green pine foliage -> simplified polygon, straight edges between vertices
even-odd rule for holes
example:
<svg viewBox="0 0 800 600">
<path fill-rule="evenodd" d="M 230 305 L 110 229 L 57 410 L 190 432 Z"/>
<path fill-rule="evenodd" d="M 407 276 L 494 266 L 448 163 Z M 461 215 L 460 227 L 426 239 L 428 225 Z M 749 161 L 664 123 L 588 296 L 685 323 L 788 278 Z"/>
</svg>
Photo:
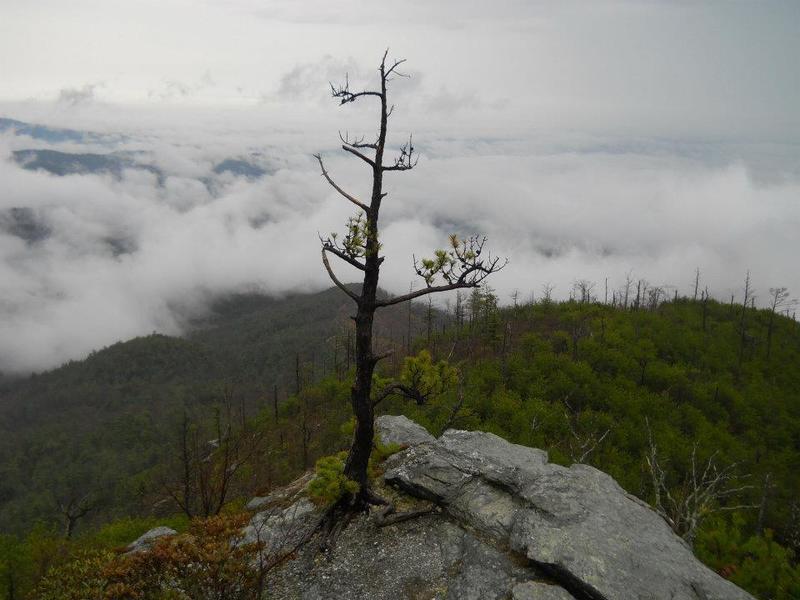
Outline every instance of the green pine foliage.
<svg viewBox="0 0 800 600">
<path fill-rule="evenodd" d="M 741 517 L 737 516 L 729 522 L 721 521 L 710 525 L 701 532 L 696 544 L 696 553 L 700 559 L 741 587 L 750 591 L 759 598 L 770 598 L 776 600 L 795 600 L 800 597 L 800 568 L 797 564 L 795 554 L 775 541 L 773 531 L 767 530 L 763 536 L 745 534 L 746 524 Z"/>
<path fill-rule="evenodd" d="M 358 483 L 347 478 L 344 474 L 345 461 L 347 456 L 347 452 L 341 452 L 334 455 L 322 457 L 316 462 L 315 471 L 315 476 L 309 484 L 307 490 L 310 499 L 319 505 L 324 506 L 332 505 L 345 495 L 354 494 L 358 491 Z"/>
</svg>

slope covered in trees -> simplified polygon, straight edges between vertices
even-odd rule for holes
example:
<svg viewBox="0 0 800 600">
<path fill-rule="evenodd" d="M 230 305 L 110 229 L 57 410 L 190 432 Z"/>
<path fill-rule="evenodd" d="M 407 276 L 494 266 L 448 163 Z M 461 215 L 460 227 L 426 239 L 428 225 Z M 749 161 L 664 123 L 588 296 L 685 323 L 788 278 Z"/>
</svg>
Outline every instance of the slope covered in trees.
<svg viewBox="0 0 800 600">
<path fill-rule="evenodd" d="M 19 380 L 0 382 L 0 532 L 24 533 L 38 521 L 59 529 L 65 525 L 60 505 L 84 501 L 92 508 L 82 519 L 82 523 L 100 523 L 114 516 L 149 513 L 160 495 L 152 481 L 175 451 L 185 413 L 193 424 L 207 423 L 224 398 L 235 402 L 234 412 L 253 416 L 262 406 L 285 402 L 289 395 L 335 371 L 344 375 L 352 361 L 349 311 L 351 302 L 336 289 L 313 294 L 297 294 L 278 299 L 256 294 L 239 295 L 218 300 L 210 312 L 192 323 L 191 331 L 184 339 L 155 334 L 112 345 L 58 369 Z M 414 335 L 422 329 L 425 309 L 416 306 L 409 314 L 407 308 L 386 312 L 376 325 L 379 339 Z"/>
<path fill-rule="evenodd" d="M 800 550 L 800 349 L 800 326 L 792 319 L 742 305 L 682 299 L 624 308 L 589 301 L 539 302 L 499 309 L 491 292 L 477 292 L 457 303 L 454 316 L 432 311 L 427 328 L 425 307 L 414 307 L 416 339 L 410 349 L 405 341 L 408 313 L 399 312 L 385 322 L 383 344 L 396 350 L 377 376 L 376 390 L 392 378 L 427 391 L 419 403 L 389 396 L 377 408 L 384 413 L 404 413 L 438 435 L 447 427 L 488 430 L 517 443 L 546 449 L 557 463 L 587 462 L 611 474 L 629 492 L 653 505 L 711 567 L 762 598 L 795 598 L 800 591 L 800 572 L 794 560 Z M 241 497 L 265 493 L 311 467 L 318 458 L 346 449 L 352 429 L 346 356 L 328 353 L 324 369 L 320 351 L 327 338 L 319 336 L 312 352 L 319 357 L 313 382 L 305 361 L 299 394 L 292 387 L 295 363 L 287 352 L 293 308 L 285 305 L 278 314 L 287 337 L 252 313 L 244 297 L 226 311 L 226 319 L 186 340 L 156 338 L 108 349 L 59 373 L 40 376 L 24 385 L 42 385 L 54 376 L 49 393 L 55 394 L 59 381 L 88 384 L 85 378 L 65 379 L 72 369 L 83 369 L 109 390 L 126 395 L 134 372 L 141 396 L 123 396 L 143 407 L 130 448 L 156 434 L 158 415 L 153 398 L 179 397 L 193 386 L 208 391 L 206 415 L 220 398 L 218 373 L 232 372 L 220 364 L 242 364 L 234 398 L 248 400 L 248 390 L 262 389 L 246 420 L 228 431 L 245 432 L 261 445 L 232 480 L 225 511 L 235 510 Z M 181 508 L 169 498 L 163 477 L 181 485 L 177 430 L 173 424 L 164 454 L 152 457 L 150 466 L 140 470 L 141 502 L 103 512 L 98 521 L 121 515 L 176 514 Z M 256 347 L 259 326 L 282 340 L 286 382 L 277 406 L 263 385 L 256 357 L 265 349 Z M 102 454 L 113 428 L 99 421 L 93 431 L 99 437 L 80 459 Z M 41 529 L 16 543 L 25 548 L 64 536 L 60 524 L 58 529 Z M 326 300 L 337 298 L 334 320 L 347 339 L 347 297 L 331 290 Z M 85 525 L 70 544 L 96 546 L 97 533 Z M 318 467 L 335 481 L 341 464 L 329 457 Z M 100 469 L 115 469 L 115 463 L 94 458 Z M 100 355 L 115 367 L 96 371 Z M 41 420 L 36 436 L 56 427 Z M 137 360 L 135 349 L 142 342 L 149 347 Z M 217 461 L 221 450 L 207 454 Z M 15 465 L 26 464 L 16 453 Z M 131 536 L 136 523 L 125 526 Z"/>
</svg>

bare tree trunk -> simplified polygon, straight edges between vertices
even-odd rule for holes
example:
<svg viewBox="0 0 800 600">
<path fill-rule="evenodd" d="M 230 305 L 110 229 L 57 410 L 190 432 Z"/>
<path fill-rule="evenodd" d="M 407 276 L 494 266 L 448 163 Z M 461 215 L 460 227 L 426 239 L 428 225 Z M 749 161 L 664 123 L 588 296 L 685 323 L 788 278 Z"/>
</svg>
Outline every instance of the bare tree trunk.
<svg viewBox="0 0 800 600">
<path fill-rule="evenodd" d="M 378 301 L 377 292 L 381 262 L 378 224 L 382 199 L 387 195 L 383 191 L 383 172 L 388 171 L 403 171 L 412 169 L 416 164 L 412 140 L 403 146 L 393 164 L 383 165 L 388 117 L 394 108 L 387 105 L 387 82 L 397 76 L 405 76 L 396 70 L 403 61 L 399 60 L 390 65 L 386 64 L 387 49 L 380 64 L 380 90 L 351 91 L 348 79 L 342 87 L 331 86 L 333 96 L 343 105 L 365 97 L 379 98 L 380 102 L 380 124 L 376 141 L 364 143 L 363 138 L 350 141 L 349 136 L 342 138 L 342 149 L 368 164 L 372 173 L 372 189 L 369 204 L 362 202 L 339 187 L 328 174 L 320 155 L 316 155 L 323 176 L 338 193 L 360 209 L 359 215 L 348 222 L 348 232 L 341 244 L 334 234 L 322 240 L 322 261 L 332 281 L 356 303 L 355 328 L 355 375 L 351 391 L 351 404 L 356 423 L 351 447 L 344 466 L 344 475 L 359 484 L 359 493 L 343 499 L 351 509 L 363 508 L 372 498 L 368 485 L 368 465 L 374 438 L 374 406 L 381 399 L 372 399 L 372 382 L 376 363 L 387 355 L 376 356 L 373 352 L 373 336 L 374 314 L 378 308 L 406 302 L 431 293 L 478 286 L 485 277 L 503 267 L 499 260 L 480 256 L 484 241 L 474 238 L 463 242 L 453 235 L 450 240 L 452 248 L 441 263 L 426 261 L 414 264 L 416 273 L 425 280 L 425 287 L 391 299 Z M 353 292 L 336 277 L 328 259 L 330 253 L 364 273 L 360 293 Z M 409 303 L 407 351 L 411 351 L 411 307 Z M 432 285 L 435 276 L 441 276 L 446 284 Z M 369 157 L 361 152 L 366 148 L 374 150 L 374 157 Z"/>
<path fill-rule="evenodd" d="M 356 370 L 354 383 L 351 389 L 351 402 L 356 421 L 353 441 L 345 464 L 344 475 L 360 484 L 361 498 L 366 499 L 368 481 L 368 465 L 374 439 L 374 409 L 371 396 L 373 374 L 377 361 L 373 354 L 372 341 L 374 314 L 376 310 L 376 299 L 381 261 L 379 257 L 378 224 L 379 213 L 383 196 L 383 157 L 387 130 L 388 112 L 386 92 L 386 73 L 384 61 L 381 65 L 380 125 L 372 171 L 373 186 L 369 208 L 366 212 L 366 236 L 364 256 L 364 277 L 355 320 L 356 328 Z"/>
<path fill-rule="evenodd" d="M 746 314 L 751 291 L 750 272 L 747 270 L 744 292 L 740 322 L 740 344 L 738 362 L 738 368 L 741 368 L 744 356 L 744 352 L 746 339 Z"/>
</svg>

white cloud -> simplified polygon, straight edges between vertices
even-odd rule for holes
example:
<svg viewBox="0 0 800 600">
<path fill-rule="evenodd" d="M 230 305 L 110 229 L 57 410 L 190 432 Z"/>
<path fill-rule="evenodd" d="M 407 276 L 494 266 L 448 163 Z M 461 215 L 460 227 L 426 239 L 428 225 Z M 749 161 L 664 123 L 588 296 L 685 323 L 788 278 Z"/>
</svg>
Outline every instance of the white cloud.
<svg viewBox="0 0 800 600">
<path fill-rule="evenodd" d="M 0 166 L 7 193 L 0 200 L 0 213 L 14 207 L 28 207 L 51 236 L 27 244 L 10 233 L 0 233 L 0 359 L 4 369 L 25 370 L 49 367 L 115 341 L 155 330 L 177 334 L 187 318 L 215 295 L 254 287 L 272 293 L 320 289 L 330 284 L 320 266 L 317 233 L 340 229 L 351 208 L 321 179 L 309 154 L 320 148 L 321 131 L 281 132 L 272 126 L 224 133 L 190 115 L 184 127 L 174 122 L 174 137 L 130 134 L 120 147 L 151 148 L 146 155 L 168 175 L 162 186 L 150 172 L 127 171 L 122 180 L 93 175 L 58 177 L 26 171 L 6 160 Z M 748 268 L 763 299 L 769 286 L 784 285 L 800 292 L 792 252 L 800 226 L 800 176 L 790 168 L 766 182 L 754 177 L 740 148 L 721 151 L 644 140 L 550 135 L 544 139 L 431 138 L 420 132 L 423 157 L 415 171 L 387 176 L 382 223 L 386 256 L 381 284 L 394 292 L 404 291 L 412 280 L 411 255 L 425 255 L 445 243 L 448 232 L 487 234 L 492 251 L 510 258 L 510 265 L 490 281 L 505 301 L 515 288 L 525 297 L 549 280 L 564 297 L 575 279 L 583 278 L 618 286 L 628 271 L 651 282 L 688 290 L 696 265 L 712 291 L 723 297 L 738 288 Z M 213 193 L 199 180 L 212 176 L 211 167 L 224 158 L 257 151 L 280 168 L 272 175 L 255 181 L 222 177 Z M 359 162 L 341 155 L 332 139 L 326 155 L 329 169 L 340 183 L 357 194 L 368 194 L 368 174 Z M 343 268 L 341 279 L 354 280 L 356 273 Z M 259 140 L 280 140 L 276 145 L 253 146 Z M 181 134 L 190 122 L 193 132 L 189 140 Z"/>
<path fill-rule="evenodd" d="M 337 181 L 358 194 L 368 194 L 367 172 L 338 153 L 337 130 L 369 135 L 375 130 L 374 107 L 334 105 L 327 85 L 348 73 L 354 86 L 368 85 L 385 46 L 407 58 L 409 78 L 392 82 L 392 141 L 403 141 L 411 131 L 423 157 L 416 171 L 388 177 L 383 223 L 386 253 L 383 284 L 395 292 L 409 288 L 412 253 L 430 253 L 452 231 L 488 234 L 490 247 L 512 261 L 492 282 L 504 299 L 516 287 L 525 295 L 550 280 L 564 296 L 575 278 L 619 283 L 630 270 L 654 283 L 687 288 L 697 265 L 711 290 L 722 296 L 737 288 L 749 268 L 763 299 L 769 286 L 784 285 L 800 294 L 795 258 L 800 220 L 797 198 L 800 179 L 800 72 L 793 61 L 800 49 L 795 27 L 800 15 L 798 2 L 670 2 L 629 0 L 545 2 L 522 0 L 384 3 L 269 0 L 123 2 L 32 0 L 0 6 L 0 114 L 32 122 L 125 135 L 83 143 L 45 144 L 27 137 L 0 136 L 0 156 L 22 148 L 47 147 L 76 152 L 126 151 L 166 173 L 163 183 L 147 171 L 128 170 L 121 180 L 98 176 L 55 177 L 24 171 L 7 160 L 0 162 L 0 227 L 15 206 L 51 235 L 30 243 L 0 231 L 0 369 L 41 369 L 123 338 L 151 331 L 179 332 L 184 318 L 214 294 L 256 286 L 274 293 L 329 285 L 318 261 L 317 233 L 339 228 L 350 211 L 318 175 L 310 154 L 322 150 Z M 212 175 L 213 166 L 227 157 L 252 159 L 275 174 L 257 181 Z"/>
</svg>

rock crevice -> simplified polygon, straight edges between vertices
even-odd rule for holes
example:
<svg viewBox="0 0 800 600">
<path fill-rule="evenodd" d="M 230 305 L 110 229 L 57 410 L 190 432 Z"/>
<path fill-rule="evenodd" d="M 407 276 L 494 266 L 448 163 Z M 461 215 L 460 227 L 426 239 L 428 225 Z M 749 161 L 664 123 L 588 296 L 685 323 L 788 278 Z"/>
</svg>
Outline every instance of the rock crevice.
<svg viewBox="0 0 800 600">
<path fill-rule="evenodd" d="M 388 459 L 385 481 L 411 495 L 428 498 L 441 506 L 449 514 L 525 558 L 580 600 L 648 599 L 725 600 L 751 599 L 751 596 L 701 564 L 686 545 L 653 510 L 624 491 L 610 476 L 585 464 L 566 467 L 549 463 L 546 452 L 515 445 L 489 433 L 448 430 L 438 439 L 417 434 L 404 440 L 408 448 Z M 404 417 L 380 416 L 377 429 L 399 438 L 398 431 L 412 430 Z"/>
<path fill-rule="evenodd" d="M 311 543 L 297 552 L 297 559 L 287 561 L 269 574 L 270 598 L 316 600 L 381 599 L 500 600 L 752 600 L 751 596 L 702 565 L 683 542 L 649 506 L 627 493 L 608 475 L 586 465 L 561 466 L 549 463 L 545 451 L 515 445 L 488 433 L 449 430 L 437 439 L 405 417 L 383 416 L 375 424 L 382 441 L 405 447 L 386 461 L 382 493 L 395 494 L 394 500 L 416 508 L 427 500 L 439 506 L 440 512 L 380 528 L 369 517 L 357 518 L 341 535 L 331 553 L 322 560 Z M 255 516 L 248 533 L 267 541 L 303 536 L 303 523 L 313 523 L 314 509 L 303 499 L 296 497 L 290 506 Z M 257 510 L 267 501 L 262 498 L 252 506 Z"/>
</svg>

